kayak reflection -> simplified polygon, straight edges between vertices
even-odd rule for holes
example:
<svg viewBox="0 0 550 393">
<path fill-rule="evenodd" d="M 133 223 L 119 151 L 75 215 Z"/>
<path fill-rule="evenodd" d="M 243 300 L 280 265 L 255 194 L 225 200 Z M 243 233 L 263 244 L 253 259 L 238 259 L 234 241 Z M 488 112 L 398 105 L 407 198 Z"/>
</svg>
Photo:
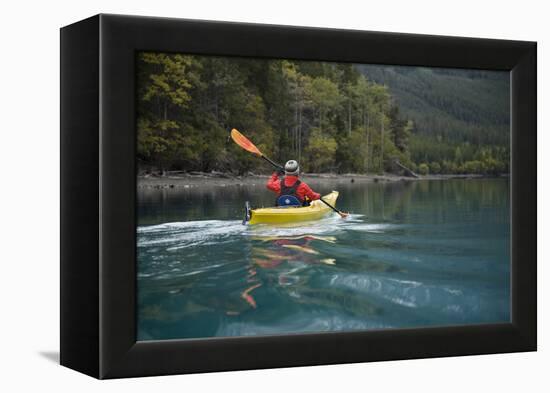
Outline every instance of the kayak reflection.
<svg viewBox="0 0 550 393">
<path fill-rule="evenodd" d="M 280 286 L 285 286 L 299 283 L 299 277 L 298 272 L 305 269 L 309 265 L 319 264 L 332 265 L 336 265 L 336 259 L 324 256 L 323 253 L 315 248 L 315 241 L 320 241 L 334 244 L 337 238 L 330 236 L 300 235 L 299 236 L 282 237 L 270 236 L 255 236 L 251 238 L 251 264 L 248 273 L 247 282 L 252 284 L 241 293 L 241 297 L 253 308 L 257 308 L 258 304 L 253 295 L 252 291 L 262 286 L 258 273 L 258 269 L 271 269 L 280 268 L 276 274 L 276 283 Z"/>
</svg>

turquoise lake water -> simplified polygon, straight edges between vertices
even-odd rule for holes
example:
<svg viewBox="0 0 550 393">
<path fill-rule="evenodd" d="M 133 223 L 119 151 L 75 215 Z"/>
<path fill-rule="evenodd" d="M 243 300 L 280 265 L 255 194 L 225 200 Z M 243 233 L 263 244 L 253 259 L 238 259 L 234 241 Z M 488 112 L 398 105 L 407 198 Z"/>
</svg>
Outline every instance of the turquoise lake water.
<svg viewBox="0 0 550 393">
<path fill-rule="evenodd" d="M 260 183 L 256 185 L 155 190 L 139 189 L 138 196 L 137 254 L 138 258 L 138 340 L 196 338 L 361 330 L 510 322 L 510 256 L 509 179 L 475 179 L 377 183 L 342 182 L 332 183 L 308 182 L 316 191 L 327 193 L 334 188 L 341 192 L 336 206 L 353 214 L 344 221 L 335 213 L 320 221 L 293 227 L 245 226 L 241 224 L 245 199 L 255 206 L 270 206 L 274 196 Z"/>
</svg>

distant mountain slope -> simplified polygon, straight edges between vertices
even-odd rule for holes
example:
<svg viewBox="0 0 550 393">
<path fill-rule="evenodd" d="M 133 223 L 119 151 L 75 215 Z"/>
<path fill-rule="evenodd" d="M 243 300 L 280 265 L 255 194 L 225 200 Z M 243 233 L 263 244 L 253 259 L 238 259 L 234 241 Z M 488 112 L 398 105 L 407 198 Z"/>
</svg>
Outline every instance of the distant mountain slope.
<svg viewBox="0 0 550 393">
<path fill-rule="evenodd" d="M 405 117 L 415 122 L 417 134 L 436 138 L 443 141 L 460 143 L 467 142 L 480 145 L 508 145 L 509 137 L 510 82 L 508 72 L 428 68 L 420 67 L 374 65 L 357 65 L 358 70 L 370 80 L 387 85 Z"/>
</svg>

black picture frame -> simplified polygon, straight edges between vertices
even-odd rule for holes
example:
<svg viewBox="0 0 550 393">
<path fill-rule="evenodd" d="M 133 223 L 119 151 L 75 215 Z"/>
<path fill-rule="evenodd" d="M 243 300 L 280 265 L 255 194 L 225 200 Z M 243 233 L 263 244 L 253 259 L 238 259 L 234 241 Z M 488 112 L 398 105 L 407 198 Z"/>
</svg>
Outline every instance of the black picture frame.
<svg viewBox="0 0 550 393">
<path fill-rule="evenodd" d="M 104 14 L 61 28 L 61 364 L 97 378 L 108 378 L 313 365 L 527 351 L 537 349 L 536 245 L 536 42 L 527 42 L 325 29 L 111 15 Z M 511 71 L 511 323 L 502 324 L 267 336 L 136 342 L 136 205 L 135 120 L 136 50 L 265 58 L 287 58 L 361 63 L 504 70 Z"/>
</svg>

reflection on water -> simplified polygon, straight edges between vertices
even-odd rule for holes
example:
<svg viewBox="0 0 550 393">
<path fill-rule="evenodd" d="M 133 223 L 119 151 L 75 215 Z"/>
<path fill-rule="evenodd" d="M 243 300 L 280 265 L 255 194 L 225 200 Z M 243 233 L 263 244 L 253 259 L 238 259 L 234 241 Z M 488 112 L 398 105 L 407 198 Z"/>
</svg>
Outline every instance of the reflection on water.
<svg viewBox="0 0 550 393">
<path fill-rule="evenodd" d="M 226 187 L 221 194 L 219 188 L 154 190 L 139 190 L 138 195 L 138 336 L 139 340 L 275 334 L 501 322 L 509 321 L 509 214 L 508 179 L 476 180 L 423 181 L 380 184 L 311 184 L 324 193 L 334 188 L 340 190 L 339 207 L 353 213 L 344 221 L 336 214 L 317 222 L 283 227 L 261 225 L 249 227 L 241 225 L 242 205 L 246 199 L 256 206 L 269 205 L 274 198 L 260 186 Z"/>
</svg>

